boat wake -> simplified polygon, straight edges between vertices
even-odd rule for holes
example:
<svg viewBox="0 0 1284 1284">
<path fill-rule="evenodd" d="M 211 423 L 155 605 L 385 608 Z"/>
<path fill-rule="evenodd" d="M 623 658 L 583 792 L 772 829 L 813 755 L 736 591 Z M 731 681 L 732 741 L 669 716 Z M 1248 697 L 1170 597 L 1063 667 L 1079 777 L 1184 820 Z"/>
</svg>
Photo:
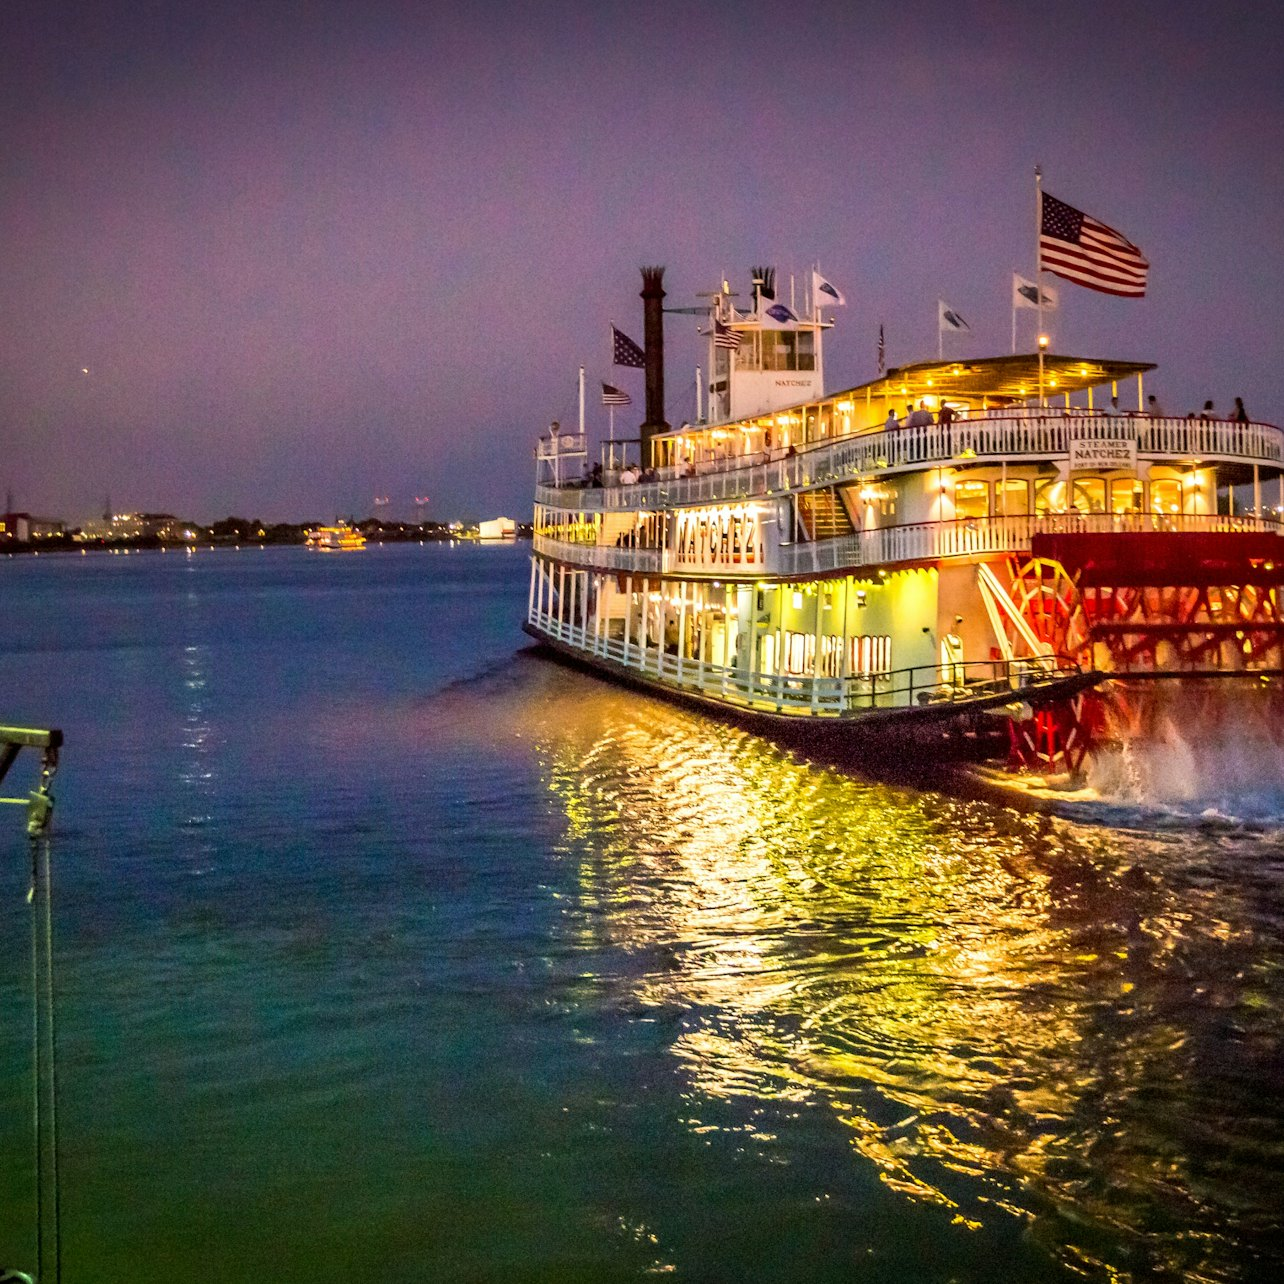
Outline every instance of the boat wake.
<svg viewBox="0 0 1284 1284">
<path fill-rule="evenodd" d="M 1284 827 L 1284 701 L 1275 683 L 1211 680 L 1201 683 L 1184 680 L 1109 684 L 1100 694 L 1101 724 L 1077 788 L 1056 788 L 1052 781 L 1028 781 L 1027 791 L 1071 819 L 1121 826 L 1176 827 L 1259 831 Z"/>
</svg>

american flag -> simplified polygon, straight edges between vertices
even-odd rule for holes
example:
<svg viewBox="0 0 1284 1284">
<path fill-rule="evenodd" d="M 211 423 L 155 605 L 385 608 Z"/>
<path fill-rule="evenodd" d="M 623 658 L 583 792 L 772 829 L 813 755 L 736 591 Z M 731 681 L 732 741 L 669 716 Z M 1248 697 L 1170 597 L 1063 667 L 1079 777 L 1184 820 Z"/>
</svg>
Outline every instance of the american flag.
<svg viewBox="0 0 1284 1284">
<path fill-rule="evenodd" d="M 631 396 L 623 390 L 603 382 L 601 398 L 603 406 L 626 406 L 631 405 Z"/>
<path fill-rule="evenodd" d="M 613 351 L 613 364 L 629 367 L 645 368 L 645 355 L 642 349 L 632 340 L 612 325 Z"/>
<path fill-rule="evenodd" d="M 732 329 L 727 325 L 715 318 L 714 327 L 714 347 L 732 350 L 738 350 L 741 345 L 742 337 L 740 332 Z"/>
<path fill-rule="evenodd" d="M 884 326 L 880 324 L 879 330 L 877 354 L 878 366 L 878 374 L 883 374 L 885 370 L 885 355 Z"/>
<path fill-rule="evenodd" d="M 1041 228 L 1039 246 L 1039 267 L 1088 288 L 1125 297 L 1144 297 L 1149 264 L 1138 248 L 1111 227 L 1045 193 L 1042 197 Z"/>
</svg>

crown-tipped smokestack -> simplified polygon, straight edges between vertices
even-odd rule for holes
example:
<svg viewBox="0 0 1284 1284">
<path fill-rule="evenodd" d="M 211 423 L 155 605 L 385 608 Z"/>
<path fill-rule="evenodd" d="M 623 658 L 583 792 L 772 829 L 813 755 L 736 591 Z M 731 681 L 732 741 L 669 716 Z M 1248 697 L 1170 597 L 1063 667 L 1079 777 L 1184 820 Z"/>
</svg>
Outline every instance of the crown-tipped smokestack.
<svg viewBox="0 0 1284 1284">
<path fill-rule="evenodd" d="M 650 443 L 653 436 L 669 428 L 664 416 L 664 376 L 663 301 L 666 295 L 662 285 L 664 267 L 642 267 L 643 288 L 641 294 L 644 304 L 644 328 L 646 407 L 646 418 L 641 427 L 643 461 L 650 464 Z"/>
</svg>

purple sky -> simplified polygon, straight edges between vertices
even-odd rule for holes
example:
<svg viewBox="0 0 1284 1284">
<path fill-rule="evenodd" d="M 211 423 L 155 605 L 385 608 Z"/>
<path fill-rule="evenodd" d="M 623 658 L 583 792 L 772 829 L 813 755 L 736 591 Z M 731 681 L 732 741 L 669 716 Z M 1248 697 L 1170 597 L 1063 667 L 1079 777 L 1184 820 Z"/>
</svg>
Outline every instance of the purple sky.
<svg viewBox="0 0 1284 1284">
<path fill-rule="evenodd" d="M 1152 389 L 1173 412 L 1242 395 L 1255 418 L 1284 422 L 1280 319 L 1284 279 L 1284 28 L 1263 3 L 1030 4 L 959 0 L 942 3 L 526 3 L 191 3 L 10 1 L 0 16 L 0 281 L 0 479 L 22 509 L 76 520 L 112 503 L 208 520 L 231 512 L 274 520 L 370 513 L 377 493 L 409 516 L 413 495 L 431 495 L 430 516 L 529 513 L 533 439 L 551 418 L 574 421 L 576 367 L 631 390 L 640 419 L 642 372 L 609 367 L 608 322 L 641 340 L 640 264 L 665 263 L 669 306 L 691 305 L 725 273 L 745 291 L 750 264 L 775 264 L 785 285 L 816 261 L 849 298 L 825 349 L 831 391 L 872 376 L 881 321 L 892 365 L 935 356 L 938 294 L 972 323 L 950 354 L 988 355 L 1009 350 L 1011 270 L 1033 271 L 1033 165 L 1043 164 L 1046 190 L 1122 230 L 1152 261 L 1148 298 L 1119 301 L 1064 283 L 1053 348 L 1067 353 L 1158 361 Z M 667 318 L 669 419 L 694 413 L 695 317 Z M 605 412 L 590 396 L 590 429 L 605 428 Z"/>
</svg>

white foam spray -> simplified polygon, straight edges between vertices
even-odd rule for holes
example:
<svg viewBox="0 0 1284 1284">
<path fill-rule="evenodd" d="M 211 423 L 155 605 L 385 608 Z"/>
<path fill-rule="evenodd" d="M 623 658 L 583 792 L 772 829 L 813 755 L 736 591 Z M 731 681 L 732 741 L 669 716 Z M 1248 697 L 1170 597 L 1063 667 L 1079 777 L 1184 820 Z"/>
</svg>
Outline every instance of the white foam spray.
<svg viewBox="0 0 1284 1284">
<path fill-rule="evenodd" d="M 1229 820 L 1284 820 L 1284 689 L 1276 682 L 1237 678 L 1197 680 L 1113 681 L 1101 693 L 1104 716 L 1102 732 L 1085 768 L 1088 786 L 1102 802 Z"/>
</svg>

